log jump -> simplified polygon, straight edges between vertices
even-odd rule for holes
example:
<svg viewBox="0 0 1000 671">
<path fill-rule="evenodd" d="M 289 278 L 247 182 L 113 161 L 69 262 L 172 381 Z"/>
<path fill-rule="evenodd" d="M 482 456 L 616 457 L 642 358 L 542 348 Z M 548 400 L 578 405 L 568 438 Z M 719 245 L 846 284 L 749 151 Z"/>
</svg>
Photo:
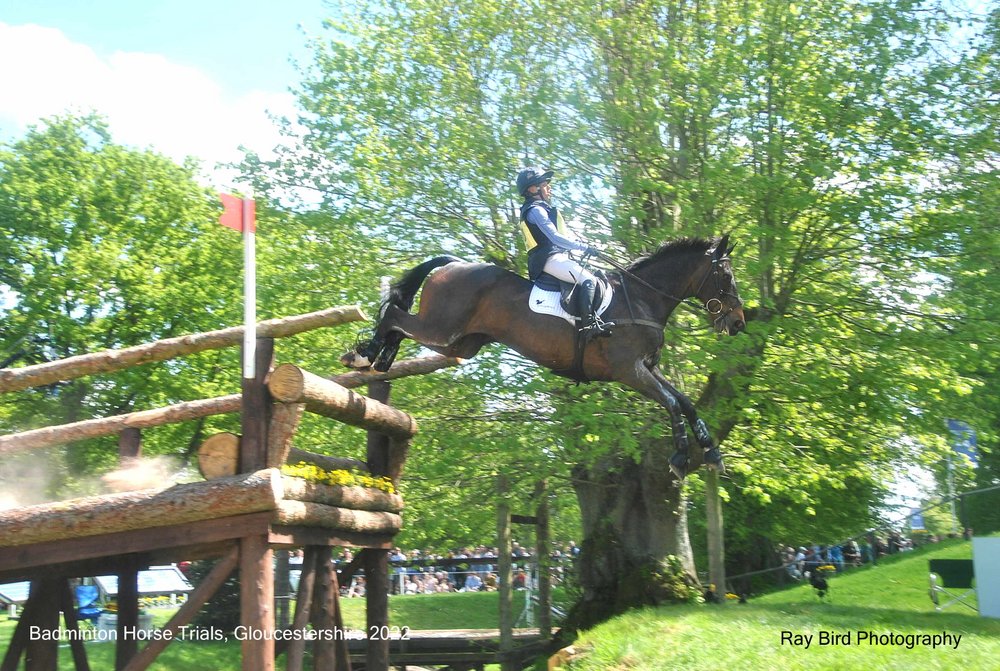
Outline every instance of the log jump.
<svg viewBox="0 0 1000 671">
<path fill-rule="evenodd" d="M 295 617 L 316 627 L 341 627 L 336 576 L 324 559 L 335 544 L 364 548 L 359 556 L 372 578 L 369 585 L 368 624 L 387 625 L 388 580 L 380 580 L 393 538 L 402 526 L 403 499 L 397 492 L 409 442 L 419 429 L 414 418 L 388 404 L 388 380 L 456 365 L 458 359 L 436 356 L 397 364 L 387 372 L 354 372 L 327 378 L 287 363 L 276 368 L 266 362 L 257 380 L 245 382 L 241 393 L 0 436 L 0 455 L 118 435 L 120 459 L 141 454 L 141 430 L 242 410 L 245 437 L 223 432 L 205 439 L 197 454 L 204 481 L 62 501 L 0 511 L 0 579 L 31 579 L 33 591 L 3 662 L 17 664 L 23 653 L 30 660 L 39 648 L 25 647 L 26 628 L 56 621 L 58 609 L 50 595 L 68 589 L 67 578 L 117 570 L 124 588 L 119 600 L 119 625 L 137 620 L 138 600 L 129 587 L 140 566 L 200 557 L 223 557 L 192 595 L 193 600 L 166 627 L 182 627 L 236 567 L 240 568 L 242 625 L 266 630 L 273 627 L 273 547 L 306 547 L 308 557 L 297 602 L 307 608 Z M 0 393 L 7 393 L 242 343 L 242 326 L 20 368 L 0 370 Z M 295 434 L 304 411 L 368 430 L 368 459 L 362 460 L 304 451 L 295 447 Z M 273 352 L 273 339 L 366 318 L 358 306 L 347 306 L 257 324 L 258 351 Z M 137 671 L 147 668 L 166 644 L 149 645 L 140 652 L 119 640 L 117 667 Z M 270 639 L 243 646 L 243 669 L 274 670 L 275 642 Z M 350 669 L 346 647 L 341 643 L 318 643 L 313 657 L 329 670 Z M 358 475 L 362 484 L 385 481 L 385 488 L 310 480 L 312 469 L 322 474 L 345 471 Z M 388 669 L 388 642 L 369 642 L 366 669 Z M 292 649 L 287 664 L 290 671 L 302 669 L 302 650 Z M 73 648 L 77 668 L 88 668 L 85 650 Z M 302 463 L 309 466 L 282 474 L 282 465 Z M 54 660 L 58 653 L 54 644 L 45 649 L 46 659 Z M 351 390 L 369 384 L 370 397 Z M 248 415 L 261 428 L 248 433 Z"/>
</svg>

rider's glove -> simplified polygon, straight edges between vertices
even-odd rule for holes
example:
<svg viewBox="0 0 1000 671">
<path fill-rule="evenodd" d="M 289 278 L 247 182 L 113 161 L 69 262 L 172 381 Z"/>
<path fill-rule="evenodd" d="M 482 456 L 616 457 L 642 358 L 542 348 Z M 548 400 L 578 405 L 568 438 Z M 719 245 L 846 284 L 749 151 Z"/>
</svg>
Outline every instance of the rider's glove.
<svg viewBox="0 0 1000 671">
<path fill-rule="evenodd" d="M 585 258 L 586 257 L 597 256 L 599 255 L 599 251 L 595 248 L 591 246 L 587 246 L 583 254 Z"/>
</svg>

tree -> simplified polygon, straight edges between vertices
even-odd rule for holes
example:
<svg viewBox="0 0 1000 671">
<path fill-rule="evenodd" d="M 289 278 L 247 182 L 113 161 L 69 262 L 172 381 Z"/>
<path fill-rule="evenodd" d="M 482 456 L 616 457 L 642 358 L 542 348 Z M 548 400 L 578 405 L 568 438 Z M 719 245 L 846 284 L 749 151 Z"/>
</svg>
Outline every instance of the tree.
<svg viewBox="0 0 1000 671">
<path fill-rule="evenodd" d="M 630 256 L 647 251 L 667 236 L 731 231 L 745 243 L 735 260 L 752 319 L 747 337 L 716 343 L 680 336 L 695 324 L 682 315 L 668 328 L 667 375 L 692 397 L 731 457 L 730 526 L 737 564 L 784 534 L 836 536 L 866 522 L 891 486 L 891 471 L 900 463 L 922 459 L 922 446 L 941 446 L 940 398 L 960 395 L 968 380 L 951 372 L 958 345 L 948 337 L 949 319 L 925 301 L 922 273 L 935 266 L 925 253 L 956 220 L 926 189 L 952 131 L 942 113 L 952 100 L 938 85 L 936 44 L 950 26 L 949 16 L 909 2 L 797 5 L 767 0 L 749 3 L 578 2 L 486 3 L 458 0 L 412 0 L 389 7 L 366 2 L 331 26 L 330 40 L 316 44 L 316 62 L 301 89 L 301 131 L 275 164 L 247 161 L 280 185 L 307 185 L 321 195 L 325 208 L 356 221 L 389 261 L 407 265 L 418 253 L 454 251 L 516 268 L 516 202 L 507 184 L 522 163 L 558 163 L 562 188 L 591 235 L 609 235 L 611 247 Z M 586 540 L 584 624 L 650 598 L 627 587 L 660 570 L 665 555 L 678 554 L 693 574 L 685 518 L 687 493 L 662 468 L 667 437 L 647 403 L 612 388 L 579 390 L 556 387 L 545 411 L 560 422 L 531 428 L 550 435 L 532 463 L 569 467 L 580 499 Z M 540 39 L 528 16 L 560 16 L 558 39 Z M 486 402 L 517 410 L 518 397 Z"/>
<path fill-rule="evenodd" d="M 107 348 L 120 347 L 231 324 L 236 320 L 231 297 L 239 294 L 239 241 L 219 228 L 213 196 L 197 183 L 194 164 L 180 166 L 154 152 L 133 150 L 114 143 L 99 116 L 54 118 L 0 152 L 0 234 L 4 247 L 0 268 L 0 282 L 5 298 L 0 314 L 0 328 L 5 346 L 2 354 L 4 366 L 34 364 Z M 96 379 L 80 379 L 3 397 L 0 430 L 10 432 L 167 404 L 197 390 L 206 391 L 216 388 L 220 355 L 213 353 L 174 364 L 147 366 Z M 116 450 L 80 446 L 65 452 L 71 472 L 113 463 Z M 151 454 L 171 452 L 191 438 L 190 427 L 170 427 L 156 433 L 147 444 Z M 59 463 L 58 449 L 49 462 Z"/>
</svg>

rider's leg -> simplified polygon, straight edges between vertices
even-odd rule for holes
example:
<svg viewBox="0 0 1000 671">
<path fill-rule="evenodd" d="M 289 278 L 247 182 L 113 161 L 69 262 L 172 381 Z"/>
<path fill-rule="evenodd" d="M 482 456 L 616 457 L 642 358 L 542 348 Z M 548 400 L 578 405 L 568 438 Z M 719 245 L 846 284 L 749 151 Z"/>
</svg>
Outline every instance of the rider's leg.
<svg viewBox="0 0 1000 671">
<path fill-rule="evenodd" d="M 566 283 L 578 283 L 577 294 L 578 308 L 585 321 L 584 329 L 594 332 L 598 335 L 606 336 L 611 334 L 611 328 L 614 324 L 600 320 L 593 304 L 597 281 L 593 273 L 583 268 L 565 253 L 558 253 L 548 258 L 544 267 L 544 271 Z"/>
</svg>

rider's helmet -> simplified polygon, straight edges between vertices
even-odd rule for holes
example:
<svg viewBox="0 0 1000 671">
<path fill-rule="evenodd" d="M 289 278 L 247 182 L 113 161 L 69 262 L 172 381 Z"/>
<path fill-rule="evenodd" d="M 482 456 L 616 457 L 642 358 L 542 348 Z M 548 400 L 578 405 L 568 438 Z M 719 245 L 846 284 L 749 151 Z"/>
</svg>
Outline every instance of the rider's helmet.
<svg viewBox="0 0 1000 671">
<path fill-rule="evenodd" d="M 529 188 L 551 180 L 554 174 L 551 170 L 546 171 L 537 167 L 528 167 L 519 172 L 516 179 L 516 186 L 518 191 L 522 197 L 527 197 Z"/>
</svg>

